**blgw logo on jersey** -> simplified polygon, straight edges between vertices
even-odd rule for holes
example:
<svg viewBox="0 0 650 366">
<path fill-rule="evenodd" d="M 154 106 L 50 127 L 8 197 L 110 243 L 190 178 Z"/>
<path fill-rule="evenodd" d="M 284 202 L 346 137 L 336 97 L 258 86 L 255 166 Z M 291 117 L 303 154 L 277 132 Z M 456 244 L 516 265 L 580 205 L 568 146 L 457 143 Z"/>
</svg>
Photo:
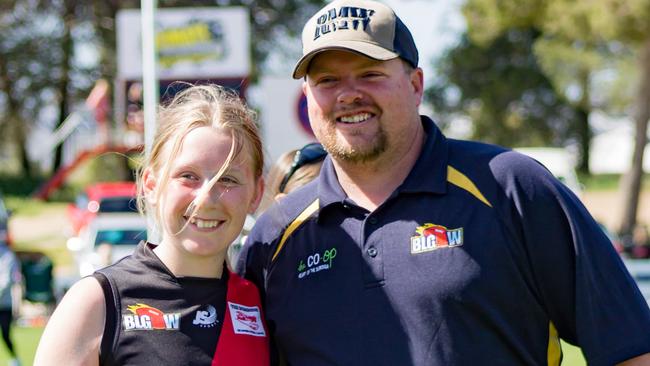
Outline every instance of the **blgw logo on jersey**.
<svg viewBox="0 0 650 366">
<path fill-rule="evenodd" d="M 427 223 L 416 228 L 416 232 L 418 235 L 411 237 L 411 254 L 417 254 L 432 251 L 440 248 L 461 246 L 463 243 L 463 228 L 453 229 L 448 229 L 444 226 Z"/>
<path fill-rule="evenodd" d="M 266 335 L 261 319 L 260 310 L 256 305 L 252 307 L 234 303 L 228 302 L 229 309 L 234 331 L 237 334 L 243 334 L 262 337 Z"/>
<path fill-rule="evenodd" d="M 180 323 L 180 313 L 176 313 L 166 314 L 159 310 L 148 305 L 140 303 L 136 303 L 138 304 L 129 306 L 126 308 L 133 314 L 123 314 L 123 321 L 124 330 L 178 330 Z"/>
</svg>

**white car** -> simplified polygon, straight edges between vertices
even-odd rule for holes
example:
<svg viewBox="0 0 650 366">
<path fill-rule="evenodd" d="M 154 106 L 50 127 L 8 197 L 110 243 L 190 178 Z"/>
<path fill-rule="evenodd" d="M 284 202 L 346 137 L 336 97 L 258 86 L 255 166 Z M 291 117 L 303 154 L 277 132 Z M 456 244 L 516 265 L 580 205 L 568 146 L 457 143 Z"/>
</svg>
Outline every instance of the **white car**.
<svg viewBox="0 0 650 366">
<path fill-rule="evenodd" d="M 73 254 L 80 276 L 83 277 L 91 274 L 96 270 L 111 264 L 132 253 L 140 241 L 147 241 L 147 219 L 136 213 L 121 213 L 119 214 L 101 214 L 96 217 L 80 232 L 79 236 L 70 238 L 67 243 L 67 247 Z"/>
</svg>

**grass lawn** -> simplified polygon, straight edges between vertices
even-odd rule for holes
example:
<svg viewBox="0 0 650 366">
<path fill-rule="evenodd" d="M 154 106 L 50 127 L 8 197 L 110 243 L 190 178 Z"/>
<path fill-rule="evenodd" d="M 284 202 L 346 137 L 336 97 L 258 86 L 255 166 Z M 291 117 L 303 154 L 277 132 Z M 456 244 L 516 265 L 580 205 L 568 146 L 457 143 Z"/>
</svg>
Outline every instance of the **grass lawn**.
<svg viewBox="0 0 650 366">
<path fill-rule="evenodd" d="M 24 366 L 28 366 L 32 365 L 37 346 L 44 328 L 38 327 L 20 327 L 14 326 L 12 329 L 12 339 L 22 365 Z M 6 365 L 10 358 L 9 354 L 4 343 L 0 341 L 2 344 L 0 347 L 0 365 Z"/>
</svg>

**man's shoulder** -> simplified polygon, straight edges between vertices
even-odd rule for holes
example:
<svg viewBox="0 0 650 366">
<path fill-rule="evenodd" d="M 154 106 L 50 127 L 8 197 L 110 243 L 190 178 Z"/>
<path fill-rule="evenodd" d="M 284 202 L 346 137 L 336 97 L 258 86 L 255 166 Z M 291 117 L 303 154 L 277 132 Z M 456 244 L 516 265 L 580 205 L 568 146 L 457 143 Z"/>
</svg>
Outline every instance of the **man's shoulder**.
<svg viewBox="0 0 650 366">
<path fill-rule="evenodd" d="M 519 152 L 495 145 L 471 141 L 451 140 L 449 146 L 449 154 L 448 165 L 461 173 L 471 181 L 487 198 L 490 203 L 505 202 L 509 197 L 548 198 L 557 196 L 557 192 L 564 189 L 557 179 L 541 164 L 532 158 Z"/>
<path fill-rule="evenodd" d="M 536 179 L 541 177 L 550 176 L 550 174 L 545 167 L 530 157 L 516 151 L 497 145 L 474 141 L 449 139 L 449 144 L 450 149 L 449 158 L 449 165 L 461 170 L 472 171 L 476 171 L 475 175 L 485 176 L 486 174 L 492 177 L 499 182 L 504 182 L 510 179 Z"/>
<path fill-rule="evenodd" d="M 268 208 L 257 220 L 252 233 L 261 238 L 272 239 L 280 235 L 286 228 L 290 224 L 311 205 L 318 199 L 318 182 L 315 180 L 295 190 Z"/>
</svg>

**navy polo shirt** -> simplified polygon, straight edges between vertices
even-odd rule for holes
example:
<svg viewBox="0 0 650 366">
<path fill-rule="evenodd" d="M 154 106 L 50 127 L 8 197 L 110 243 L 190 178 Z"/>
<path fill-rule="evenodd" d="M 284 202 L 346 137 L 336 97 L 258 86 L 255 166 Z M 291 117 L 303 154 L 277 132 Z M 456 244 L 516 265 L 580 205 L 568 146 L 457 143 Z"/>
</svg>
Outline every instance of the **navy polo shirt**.
<svg viewBox="0 0 650 366">
<path fill-rule="evenodd" d="M 558 336 L 581 347 L 589 365 L 609 365 L 650 351 L 650 314 L 647 304 L 606 236 L 577 198 L 537 162 L 521 154 L 488 144 L 446 139 L 429 118 L 421 118 L 427 137 L 420 156 L 404 183 L 372 213 L 352 202 L 340 187 L 331 160 L 326 159 L 319 178 L 283 199 L 259 218 L 240 257 L 239 271 L 261 287 L 268 324 L 280 352 L 290 365 L 559 365 L 561 354 Z"/>
</svg>

